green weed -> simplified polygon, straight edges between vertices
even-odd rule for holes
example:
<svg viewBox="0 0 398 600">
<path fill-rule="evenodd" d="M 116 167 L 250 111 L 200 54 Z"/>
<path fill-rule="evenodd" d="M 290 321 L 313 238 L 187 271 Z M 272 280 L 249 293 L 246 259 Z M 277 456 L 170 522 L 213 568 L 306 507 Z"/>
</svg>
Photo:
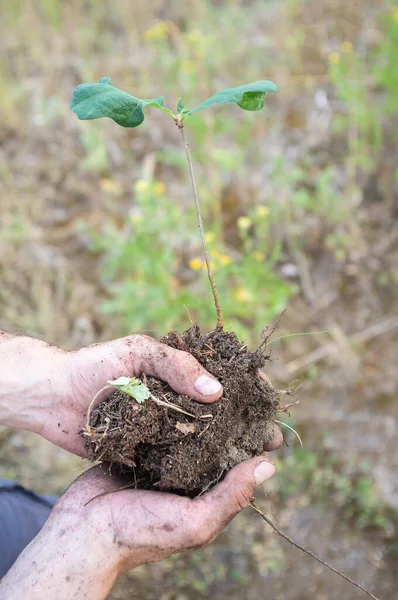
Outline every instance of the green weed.
<svg viewBox="0 0 398 600">
<path fill-rule="evenodd" d="M 396 114 L 398 110 L 398 72 L 397 68 L 398 60 L 398 9 L 394 0 L 390 0 L 391 8 L 384 13 L 381 20 L 382 34 L 380 41 L 375 54 L 375 65 L 373 73 L 377 83 L 384 92 L 384 106 L 389 114 Z"/>
<path fill-rule="evenodd" d="M 359 169 L 369 170 L 373 167 L 375 157 L 380 151 L 382 139 L 382 133 L 380 113 L 371 96 L 371 86 L 369 81 L 368 68 L 366 63 L 359 53 L 355 52 L 351 42 L 345 41 L 342 45 L 341 53 L 333 52 L 329 58 L 329 75 L 338 97 L 343 101 L 343 109 L 339 115 L 335 116 L 333 123 L 335 131 L 340 134 L 345 133 L 347 137 L 348 151 L 346 160 L 348 173 L 353 184 L 357 179 Z"/>
<path fill-rule="evenodd" d="M 344 522 L 350 522 L 360 529 L 371 528 L 381 530 L 390 534 L 398 524 L 398 515 L 384 504 L 372 479 L 369 467 L 366 463 L 354 465 L 347 471 L 348 467 L 335 458 L 326 454 L 312 452 L 304 448 L 295 448 L 286 456 L 277 460 L 278 471 L 280 475 L 278 487 L 276 491 L 278 498 L 282 501 L 297 497 L 300 505 L 305 506 L 314 503 L 326 506 L 331 503 L 339 508 L 340 513 Z"/>
<path fill-rule="evenodd" d="M 189 326 L 188 313 L 204 327 L 211 327 L 214 321 L 214 311 L 209 293 L 207 276 L 194 229 L 195 217 L 193 209 L 182 211 L 168 196 L 163 183 L 137 180 L 134 190 L 134 203 L 120 227 L 109 221 L 100 232 L 89 231 L 85 225 L 80 225 L 89 237 L 91 251 L 101 254 L 100 274 L 109 297 L 102 305 L 101 311 L 118 321 L 121 333 L 149 331 L 160 333 Z M 250 245 L 242 253 L 233 255 L 216 241 L 216 236 L 211 230 L 206 236 L 213 268 L 216 274 L 227 325 L 247 339 L 254 329 L 257 340 L 266 323 L 282 311 L 293 288 L 284 283 L 273 270 L 276 258 L 252 249 Z M 172 242 L 169 234 L 171 230 L 173 234 Z"/>
</svg>

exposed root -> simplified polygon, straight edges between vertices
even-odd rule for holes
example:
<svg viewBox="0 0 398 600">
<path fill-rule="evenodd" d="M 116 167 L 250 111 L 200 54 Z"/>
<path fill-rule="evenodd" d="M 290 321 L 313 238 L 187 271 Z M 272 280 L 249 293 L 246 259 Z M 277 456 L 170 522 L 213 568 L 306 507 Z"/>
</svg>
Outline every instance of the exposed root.
<svg viewBox="0 0 398 600">
<path fill-rule="evenodd" d="M 117 492 L 135 487 L 136 489 L 138 481 L 135 481 L 124 486 L 111 490 L 105 491 L 96 495 L 85 503 L 84 506 L 85 507 L 93 501 L 101 497 Z"/>
<path fill-rule="evenodd" d="M 300 402 L 300 400 L 297 400 L 297 401 L 289 403 L 288 404 L 279 406 L 277 413 L 285 413 L 289 414 L 289 409 L 294 406 L 298 405 Z"/>
<path fill-rule="evenodd" d="M 279 326 L 281 320 L 287 309 L 285 309 L 280 315 L 276 323 L 273 327 L 269 329 L 268 326 L 263 330 L 262 335 L 262 341 L 259 347 L 257 348 L 256 353 L 262 353 L 267 345 L 269 340 L 272 336 L 275 331 Z"/>
<path fill-rule="evenodd" d="M 214 415 L 210 414 L 202 415 L 198 417 L 197 416 L 182 409 L 178 406 L 172 403 L 167 401 L 163 401 L 159 399 L 152 394 L 151 393 L 150 397 L 157 405 L 161 406 L 166 407 L 196 419 L 212 419 Z"/>
<path fill-rule="evenodd" d="M 275 419 L 274 422 L 287 428 L 295 434 L 298 439 L 300 443 L 301 447 L 303 447 L 303 443 L 301 438 L 297 431 L 293 428 L 287 424 L 281 421 Z"/>
<path fill-rule="evenodd" d="M 108 385 L 106 386 L 105 386 L 96 393 L 92 399 L 89 405 L 87 413 L 86 421 L 86 425 L 83 431 L 89 435 L 93 434 L 91 429 L 90 426 L 91 413 L 95 402 L 102 392 L 109 388 L 115 389 L 113 385 Z"/>
<path fill-rule="evenodd" d="M 221 331 L 222 331 L 222 327 L 217 326 L 215 329 L 209 332 L 202 337 L 202 339 L 198 345 L 198 346 L 199 349 L 204 348 L 203 347 L 209 339 L 210 339 L 215 335 Z"/>
<path fill-rule="evenodd" d="M 368 590 L 343 573 L 333 567 L 321 558 L 306 548 L 301 546 L 284 533 L 273 523 L 271 519 L 264 514 L 257 506 L 254 501 L 250 501 L 250 507 L 256 512 L 257 512 L 266 523 L 271 526 L 275 533 L 284 539 L 299 550 L 305 553 L 330 570 L 366 594 L 374 600 L 381 600 L 374 595 Z"/>
</svg>

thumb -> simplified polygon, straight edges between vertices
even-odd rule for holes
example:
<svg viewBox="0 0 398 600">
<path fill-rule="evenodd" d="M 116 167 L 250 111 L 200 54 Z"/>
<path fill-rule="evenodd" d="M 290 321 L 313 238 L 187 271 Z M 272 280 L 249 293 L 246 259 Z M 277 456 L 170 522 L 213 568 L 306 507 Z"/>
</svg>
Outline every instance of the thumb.
<svg viewBox="0 0 398 600">
<path fill-rule="evenodd" d="M 178 393 L 187 395 L 196 400 L 206 403 L 213 402 L 221 397 L 223 392 L 222 385 L 189 353 L 175 349 L 144 335 L 133 335 L 103 343 L 94 345 L 77 351 L 75 358 L 79 367 L 79 373 L 93 393 L 106 384 L 107 380 L 117 378 L 121 376 L 132 376 L 139 377 L 145 374 L 156 377 L 166 382 Z"/>
<path fill-rule="evenodd" d="M 273 476 L 275 472 L 275 467 L 271 461 L 265 456 L 259 456 L 252 459 L 242 462 L 231 470 L 227 475 L 223 481 L 198 500 L 204 500 L 207 506 L 208 521 L 212 531 L 212 539 L 242 510 L 247 507 L 254 495 L 255 489 L 260 485 Z"/>
<path fill-rule="evenodd" d="M 207 403 L 217 400 L 222 394 L 222 386 L 211 374 L 206 371 L 191 354 L 168 346 L 144 335 L 134 335 L 116 342 L 116 352 L 120 349 L 121 358 L 125 363 L 127 368 L 136 372 L 139 376 L 144 373 L 158 378 L 168 383 L 178 393 L 187 395 L 196 400 Z"/>
</svg>

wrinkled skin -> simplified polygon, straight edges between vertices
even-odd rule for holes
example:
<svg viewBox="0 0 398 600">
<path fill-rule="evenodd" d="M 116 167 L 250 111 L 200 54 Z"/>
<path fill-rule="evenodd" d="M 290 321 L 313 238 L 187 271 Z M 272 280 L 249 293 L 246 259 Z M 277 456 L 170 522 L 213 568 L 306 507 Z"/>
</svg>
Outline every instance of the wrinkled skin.
<svg viewBox="0 0 398 600">
<path fill-rule="evenodd" d="M 71 598 L 98 600 L 106 598 L 113 584 L 121 574 L 144 563 L 155 562 L 175 553 L 201 548 L 211 543 L 220 532 L 250 501 L 257 486 L 273 475 L 275 469 L 266 457 L 258 457 L 242 463 L 230 471 L 224 480 L 209 492 L 194 500 L 170 494 L 149 491 L 123 490 L 93 499 L 97 494 L 117 489 L 122 482 L 110 478 L 99 465 L 87 471 L 72 484 L 55 506 L 49 519 L 41 531 L 20 557 L 0 584 L 0 597 L 5 600 L 38 600 L 44 598 L 61 600 Z"/>
</svg>

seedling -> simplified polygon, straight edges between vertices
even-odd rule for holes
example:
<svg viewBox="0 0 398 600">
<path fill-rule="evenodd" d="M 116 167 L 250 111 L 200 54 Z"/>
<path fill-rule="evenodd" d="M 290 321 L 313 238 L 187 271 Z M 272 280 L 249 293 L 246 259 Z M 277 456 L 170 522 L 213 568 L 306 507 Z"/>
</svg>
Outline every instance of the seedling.
<svg viewBox="0 0 398 600">
<path fill-rule="evenodd" d="M 73 95 L 71 108 L 82 121 L 105 117 L 110 118 L 123 127 L 137 127 L 144 122 L 144 109 L 150 107 L 160 110 L 173 119 L 180 132 L 188 163 L 197 218 L 203 252 L 217 316 L 216 328 L 204 337 L 194 327 L 178 339 L 179 343 L 195 349 L 196 357 L 200 354 L 208 366 L 212 364 L 227 391 L 219 408 L 209 408 L 210 414 L 197 416 L 170 402 L 166 396 L 161 400 L 152 393 L 150 384 L 130 377 L 123 377 L 111 382 L 95 395 L 89 407 L 84 433 L 93 458 L 119 462 L 135 469 L 140 458 L 136 451 L 138 447 L 159 477 L 153 485 L 198 493 L 198 484 L 202 485 L 201 494 L 218 481 L 225 471 L 225 464 L 232 466 L 235 447 L 241 451 L 242 431 L 246 432 L 245 451 L 257 452 L 272 439 L 275 421 L 293 430 L 301 443 L 299 435 L 287 424 L 275 420 L 278 392 L 262 380 L 257 373 L 267 358 L 261 351 L 264 342 L 254 354 L 232 334 L 224 331 L 223 315 L 207 249 L 190 149 L 185 137 L 184 122 L 191 114 L 222 104 L 235 104 L 246 111 L 258 111 L 264 107 L 266 93 L 279 91 L 272 81 L 262 81 L 224 90 L 212 96 L 193 109 L 185 108 L 183 100 L 179 99 L 175 113 L 165 107 L 163 96 L 148 100 L 140 99 L 111 85 L 109 77 L 103 77 L 96 84 L 86 83 L 78 86 Z M 152 433 L 147 439 L 145 431 L 140 430 L 139 421 L 135 421 L 138 405 L 152 400 L 160 406 L 188 417 L 196 419 L 196 424 L 167 420 L 168 431 L 163 431 L 156 440 Z M 92 409 L 100 394 L 108 388 L 115 388 L 133 398 L 136 403 L 128 414 L 121 412 L 119 398 L 113 399 L 112 412 L 98 414 L 99 427 L 91 427 L 90 420 Z M 276 527 L 273 522 L 252 502 L 251 507 L 283 538 L 327 567 L 376 600 L 373 594 L 329 565 L 310 551 L 298 545 Z M 151 449 L 157 447 L 157 460 L 151 464 Z M 203 344 L 211 338 L 212 347 L 203 350 Z M 111 441 L 107 435 L 112 420 L 113 434 Z M 133 442 L 129 441 L 130 425 L 134 428 Z M 259 434 L 260 414 L 265 433 Z M 165 337 L 172 343 L 173 333 Z M 175 441 L 176 431 L 182 436 Z M 217 462 L 223 453 L 223 461 Z M 165 452 L 163 464 L 161 457 Z"/>
<path fill-rule="evenodd" d="M 264 107 L 266 94 L 270 92 L 277 92 L 278 88 L 273 82 L 264 80 L 233 88 L 229 88 L 215 94 L 193 109 L 186 108 L 181 97 L 177 104 L 176 115 L 164 106 L 164 96 L 146 100 L 135 97 L 128 93 L 110 85 L 110 78 L 102 77 L 97 84 L 86 83 L 79 85 L 74 92 L 70 108 L 75 112 L 80 120 L 89 120 L 104 117 L 110 118 L 123 127 L 135 128 L 144 122 L 144 108 L 152 107 L 163 112 L 173 119 L 180 132 L 186 155 L 190 174 L 193 196 L 204 257 L 215 305 L 217 317 L 217 323 L 215 331 L 221 331 L 224 325 L 223 316 L 217 289 L 209 258 L 206 244 L 194 171 L 189 145 L 186 140 L 184 128 L 184 122 L 187 117 L 199 111 L 223 104 L 235 104 L 247 111 L 258 111 Z"/>
<path fill-rule="evenodd" d="M 92 399 L 88 408 L 86 420 L 86 426 L 84 432 L 91 437 L 92 432 L 90 426 L 91 413 L 96 401 L 103 392 L 112 388 L 116 389 L 133 398 L 138 404 L 142 404 L 149 399 L 155 402 L 158 406 L 162 406 L 173 410 L 190 417 L 197 418 L 194 414 L 187 412 L 180 407 L 170 402 L 161 400 L 152 394 L 147 386 L 139 379 L 132 377 L 122 376 L 115 380 L 109 380 L 106 385 L 96 393 Z M 202 415 L 198 418 L 203 419 L 212 419 L 213 415 L 211 413 L 206 415 Z"/>
</svg>

